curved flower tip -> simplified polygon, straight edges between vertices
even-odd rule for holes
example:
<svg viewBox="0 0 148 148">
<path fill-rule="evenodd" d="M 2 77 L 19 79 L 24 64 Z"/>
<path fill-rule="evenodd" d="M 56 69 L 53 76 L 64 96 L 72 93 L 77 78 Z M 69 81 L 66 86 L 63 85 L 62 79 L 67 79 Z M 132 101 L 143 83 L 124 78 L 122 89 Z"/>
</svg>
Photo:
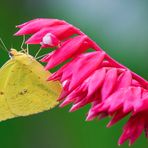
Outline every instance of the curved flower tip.
<svg viewBox="0 0 148 148">
<path fill-rule="evenodd" d="M 43 47 L 49 47 L 47 46 L 51 47 L 58 46 L 60 42 L 58 38 L 54 35 L 52 33 L 48 33 L 42 38 L 42 42 L 40 43 L 42 46 Z"/>
<path fill-rule="evenodd" d="M 58 25 L 65 24 L 65 22 L 60 20 L 60 21 L 56 19 L 50 19 L 42 18 L 38 18 L 40 19 L 35 19 L 30 21 L 17 26 L 16 27 L 21 29 L 16 33 L 14 34 L 18 36 L 22 35 L 31 34 L 32 34 L 37 32 L 41 30 L 42 28 L 47 27 L 54 26 Z"/>
<path fill-rule="evenodd" d="M 110 127 L 129 114 L 131 116 L 129 120 L 126 124 L 123 129 L 123 133 L 120 138 L 118 143 L 121 144 L 128 140 L 130 145 L 134 143 L 144 130 L 147 138 L 148 136 L 148 81 L 144 79 L 113 59 L 107 54 L 93 41 L 86 35 L 77 28 L 66 22 L 61 20 L 55 19 L 46 19 L 43 18 L 39 19 L 32 20 L 16 27 L 21 29 L 14 35 L 22 35 L 33 34 L 26 42 L 28 44 L 41 44 L 42 48 L 52 47 L 56 47 L 56 49 L 44 57 L 41 61 L 47 63 L 45 69 L 48 70 L 60 64 L 67 63 L 62 66 L 59 70 L 52 74 L 48 80 L 59 80 L 63 86 L 63 90 L 59 99 L 61 102 L 60 108 L 72 103 L 73 105 L 70 110 L 71 112 L 79 109 L 88 104 L 92 105 L 87 115 L 86 121 L 91 120 L 95 118 L 101 119 L 108 116 L 112 117 L 111 121 L 108 123 L 107 127 Z M 89 49 L 93 49 L 94 51 L 90 53 L 85 53 Z"/>
</svg>

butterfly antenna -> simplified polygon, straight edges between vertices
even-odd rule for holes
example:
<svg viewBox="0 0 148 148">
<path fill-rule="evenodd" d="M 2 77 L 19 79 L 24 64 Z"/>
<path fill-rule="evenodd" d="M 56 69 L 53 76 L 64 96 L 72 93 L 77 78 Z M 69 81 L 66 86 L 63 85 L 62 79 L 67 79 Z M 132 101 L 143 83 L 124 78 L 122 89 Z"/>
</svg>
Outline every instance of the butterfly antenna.
<svg viewBox="0 0 148 148">
<path fill-rule="evenodd" d="M 0 45 L 4 51 L 7 51 L 5 52 L 9 53 L 9 50 L 8 49 L 4 43 L 1 37 L 0 40 L 1 45 Z"/>
</svg>

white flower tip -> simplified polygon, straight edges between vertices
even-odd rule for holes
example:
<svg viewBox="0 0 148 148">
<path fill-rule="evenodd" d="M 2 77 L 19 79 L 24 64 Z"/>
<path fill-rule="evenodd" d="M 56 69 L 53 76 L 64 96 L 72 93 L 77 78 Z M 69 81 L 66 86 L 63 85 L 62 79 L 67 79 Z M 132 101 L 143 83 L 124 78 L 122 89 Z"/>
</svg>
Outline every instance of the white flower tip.
<svg viewBox="0 0 148 148">
<path fill-rule="evenodd" d="M 52 34 L 50 33 L 48 33 L 43 37 L 41 45 L 45 44 L 48 45 L 53 45 L 52 40 L 52 36 L 51 38 Z"/>
</svg>

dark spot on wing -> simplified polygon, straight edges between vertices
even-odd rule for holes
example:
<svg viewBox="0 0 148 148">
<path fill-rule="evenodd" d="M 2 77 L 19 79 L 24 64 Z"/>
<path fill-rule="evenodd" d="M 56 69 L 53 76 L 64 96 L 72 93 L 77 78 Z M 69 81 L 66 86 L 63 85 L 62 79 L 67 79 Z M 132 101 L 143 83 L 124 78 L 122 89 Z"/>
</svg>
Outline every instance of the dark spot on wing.
<svg viewBox="0 0 148 148">
<path fill-rule="evenodd" d="M 23 95 L 27 93 L 29 91 L 26 89 L 24 89 L 18 93 L 21 95 Z"/>
<path fill-rule="evenodd" d="M 4 95 L 4 91 L 3 93 L 1 90 L 0 95 Z"/>
</svg>

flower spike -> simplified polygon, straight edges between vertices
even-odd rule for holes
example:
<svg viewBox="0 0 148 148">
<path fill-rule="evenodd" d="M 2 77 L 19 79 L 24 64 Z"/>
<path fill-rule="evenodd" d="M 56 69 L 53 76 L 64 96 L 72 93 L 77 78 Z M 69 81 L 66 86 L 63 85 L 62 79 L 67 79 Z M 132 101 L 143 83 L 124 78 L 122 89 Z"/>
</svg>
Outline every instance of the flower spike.
<svg viewBox="0 0 148 148">
<path fill-rule="evenodd" d="M 129 144 L 132 145 L 144 130 L 147 138 L 148 136 L 148 81 L 144 79 L 124 66 L 113 59 L 106 53 L 92 40 L 80 30 L 72 25 L 62 20 L 54 19 L 48 19 L 42 18 L 40 19 L 35 19 L 25 23 L 17 26 L 20 30 L 14 35 L 22 35 L 33 34 L 26 42 L 28 44 L 41 44 L 41 48 L 56 47 L 56 49 L 44 57 L 41 61 L 47 63 L 44 69 L 48 70 L 70 59 L 70 61 L 65 64 L 58 70 L 50 76 L 49 80 L 58 80 L 63 84 L 63 89 L 61 95 L 58 99 L 61 103 L 60 107 L 63 107 L 69 104 L 73 103 L 72 107 L 69 111 L 74 111 L 79 109 L 89 103 L 93 105 L 88 112 L 86 120 L 91 120 L 95 118 L 101 119 L 108 116 L 112 117 L 111 121 L 108 123 L 107 127 L 112 126 L 127 115 L 130 114 L 130 118 L 123 128 L 123 132 L 118 142 L 119 145 L 124 143 L 127 140 L 129 140 Z M 94 51 L 89 53 L 85 53 L 89 49 L 93 49 Z"/>
</svg>

